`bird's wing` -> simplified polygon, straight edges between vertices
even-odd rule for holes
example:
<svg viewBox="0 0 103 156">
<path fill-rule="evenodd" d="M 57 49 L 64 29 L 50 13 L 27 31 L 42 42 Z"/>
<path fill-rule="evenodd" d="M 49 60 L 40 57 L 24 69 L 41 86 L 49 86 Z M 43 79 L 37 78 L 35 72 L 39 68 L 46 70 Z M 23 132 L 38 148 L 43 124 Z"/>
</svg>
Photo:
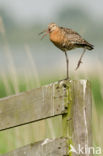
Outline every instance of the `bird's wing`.
<svg viewBox="0 0 103 156">
<path fill-rule="evenodd" d="M 85 46 L 90 47 L 90 49 L 94 48 L 92 47 L 94 46 L 89 43 L 78 34 L 78 33 L 71 29 L 67 28 L 65 28 L 61 27 L 62 32 L 64 32 L 64 36 L 66 37 L 68 43 L 73 44 L 79 46 Z"/>
<path fill-rule="evenodd" d="M 65 34 L 76 34 L 80 36 L 78 33 L 73 30 L 68 28 L 60 27 L 62 31 L 63 30 L 65 32 L 67 33 Z"/>
<path fill-rule="evenodd" d="M 66 34 L 64 34 L 69 41 L 74 44 L 86 44 L 86 41 L 76 32 L 71 29 L 67 28 L 65 28 L 61 27 L 61 28 L 64 32 Z"/>
</svg>

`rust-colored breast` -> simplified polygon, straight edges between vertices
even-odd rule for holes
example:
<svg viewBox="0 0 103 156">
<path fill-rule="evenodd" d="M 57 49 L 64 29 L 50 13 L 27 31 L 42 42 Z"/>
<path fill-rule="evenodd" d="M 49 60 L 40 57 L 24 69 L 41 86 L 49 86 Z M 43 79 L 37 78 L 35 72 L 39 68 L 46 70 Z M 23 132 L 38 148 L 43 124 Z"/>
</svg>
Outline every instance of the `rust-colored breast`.
<svg viewBox="0 0 103 156">
<path fill-rule="evenodd" d="M 56 47 L 57 47 L 63 51 L 65 51 L 64 44 L 65 40 L 64 42 L 65 39 L 64 34 L 59 30 L 57 30 L 50 33 L 50 39 Z"/>
<path fill-rule="evenodd" d="M 50 39 L 53 43 L 62 44 L 63 42 L 63 36 L 59 30 L 57 30 L 50 33 Z"/>
<path fill-rule="evenodd" d="M 56 46 L 63 51 L 65 51 L 70 50 L 75 48 L 71 42 L 68 38 L 68 37 L 65 32 L 64 30 L 59 29 L 50 33 L 50 39 L 54 44 Z"/>
</svg>

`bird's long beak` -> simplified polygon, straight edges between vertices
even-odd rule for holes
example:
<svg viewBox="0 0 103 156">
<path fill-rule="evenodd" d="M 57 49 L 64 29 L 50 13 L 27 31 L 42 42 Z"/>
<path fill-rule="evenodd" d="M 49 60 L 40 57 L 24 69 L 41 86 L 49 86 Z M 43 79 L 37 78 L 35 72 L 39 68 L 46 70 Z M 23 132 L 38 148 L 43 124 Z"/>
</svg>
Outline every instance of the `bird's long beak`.
<svg viewBox="0 0 103 156">
<path fill-rule="evenodd" d="M 40 38 L 43 39 L 45 36 L 48 35 L 49 32 L 48 29 L 47 29 L 39 33 L 39 35 L 42 35 L 43 34 L 43 36 Z M 44 33 L 44 34 L 43 34 Z"/>
</svg>

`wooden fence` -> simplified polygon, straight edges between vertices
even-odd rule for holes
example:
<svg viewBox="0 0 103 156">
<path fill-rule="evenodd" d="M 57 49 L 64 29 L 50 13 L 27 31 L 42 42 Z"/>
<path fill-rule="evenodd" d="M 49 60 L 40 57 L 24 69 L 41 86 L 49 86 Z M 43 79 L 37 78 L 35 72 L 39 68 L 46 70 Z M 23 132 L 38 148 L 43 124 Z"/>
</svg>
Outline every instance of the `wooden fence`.
<svg viewBox="0 0 103 156">
<path fill-rule="evenodd" d="M 1 155 L 3 156 L 78 156 L 89 156 L 93 154 L 77 154 L 74 152 L 70 152 L 71 149 L 72 151 L 72 145 L 78 152 L 78 145 L 81 145 L 81 147 L 85 147 L 86 144 L 89 148 L 92 144 L 92 140 L 91 121 L 92 111 L 91 106 L 92 108 L 91 97 L 91 92 L 90 83 L 86 80 L 74 80 L 70 81 L 64 80 L 63 81 L 57 82 L 29 91 L 21 93 L 17 95 L 12 96 L 0 99 L 0 131 L 8 129 L 27 124 L 41 120 L 54 117 L 59 115 L 60 116 L 61 114 L 62 119 L 61 123 L 63 131 L 62 137 L 53 139 L 51 138 L 45 138 L 45 140 L 35 143 L 35 142 L 28 145 L 15 150 L 6 154 Z M 85 153 L 85 148 L 83 148 L 83 152 Z"/>
</svg>

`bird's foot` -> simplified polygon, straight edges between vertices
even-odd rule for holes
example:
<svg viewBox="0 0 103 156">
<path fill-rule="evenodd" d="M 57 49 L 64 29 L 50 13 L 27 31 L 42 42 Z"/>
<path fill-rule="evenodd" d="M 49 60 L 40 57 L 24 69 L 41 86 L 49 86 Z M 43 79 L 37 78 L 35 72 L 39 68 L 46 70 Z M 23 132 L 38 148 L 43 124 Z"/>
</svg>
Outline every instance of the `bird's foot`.
<svg viewBox="0 0 103 156">
<path fill-rule="evenodd" d="M 70 81 L 71 80 L 70 77 L 66 77 L 68 78 L 65 78 L 61 80 L 57 81 L 60 83 L 60 82 L 69 80 Z"/>
<path fill-rule="evenodd" d="M 57 90 L 60 86 L 64 86 L 62 87 L 67 88 L 67 83 L 65 82 L 69 81 L 70 83 L 71 79 L 67 77 L 68 78 L 63 79 L 58 81 L 58 86 L 56 88 Z"/>
<path fill-rule="evenodd" d="M 77 70 L 80 66 L 81 63 L 84 63 L 80 60 L 79 59 L 77 66 L 75 70 Z"/>
<path fill-rule="evenodd" d="M 63 80 L 71 80 L 70 77 L 68 77 Z"/>
</svg>

